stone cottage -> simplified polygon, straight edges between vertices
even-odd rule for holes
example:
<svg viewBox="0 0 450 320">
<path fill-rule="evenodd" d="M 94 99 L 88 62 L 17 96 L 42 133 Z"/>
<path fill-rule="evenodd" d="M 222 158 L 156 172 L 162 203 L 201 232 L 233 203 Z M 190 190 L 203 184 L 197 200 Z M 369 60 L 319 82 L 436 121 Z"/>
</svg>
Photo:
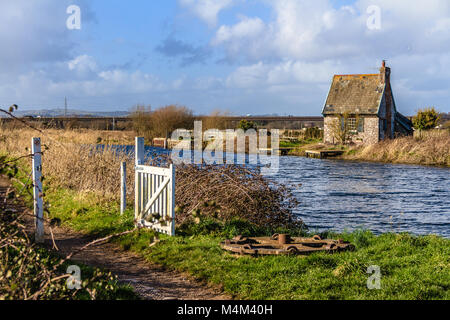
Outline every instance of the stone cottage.
<svg viewBox="0 0 450 320">
<path fill-rule="evenodd" d="M 379 74 L 335 75 L 322 113 L 324 117 L 324 142 L 334 144 L 340 142 L 339 138 L 345 130 L 347 138 L 355 143 L 369 144 L 373 144 L 385 139 L 392 139 L 398 136 L 405 135 L 409 135 L 413 133 L 412 122 L 397 111 L 390 81 L 391 69 L 387 67 L 384 60 Z"/>
</svg>

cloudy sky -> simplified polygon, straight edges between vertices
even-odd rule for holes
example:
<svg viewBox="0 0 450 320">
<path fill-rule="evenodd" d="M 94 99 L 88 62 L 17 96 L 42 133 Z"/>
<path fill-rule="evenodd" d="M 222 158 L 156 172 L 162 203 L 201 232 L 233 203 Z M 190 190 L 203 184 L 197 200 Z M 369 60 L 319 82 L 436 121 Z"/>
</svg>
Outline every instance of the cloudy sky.
<svg viewBox="0 0 450 320">
<path fill-rule="evenodd" d="M 198 114 L 205 114 L 217 109 L 227 110 L 233 114 L 320 115 L 333 74 L 377 73 L 383 58 L 393 70 L 393 88 L 399 110 L 408 116 L 423 107 L 432 106 L 450 113 L 450 0 L 438 0 L 213 0 L 0 0 L 0 106 L 5 107 L 15 103 L 25 109 L 64 107 L 64 96 L 68 97 L 70 108 L 101 111 L 128 110 L 135 104 L 151 105 L 154 109 L 169 104 L 186 105 Z M 81 8 L 81 29 L 67 29 L 67 9 L 72 4 Z"/>
</svg>

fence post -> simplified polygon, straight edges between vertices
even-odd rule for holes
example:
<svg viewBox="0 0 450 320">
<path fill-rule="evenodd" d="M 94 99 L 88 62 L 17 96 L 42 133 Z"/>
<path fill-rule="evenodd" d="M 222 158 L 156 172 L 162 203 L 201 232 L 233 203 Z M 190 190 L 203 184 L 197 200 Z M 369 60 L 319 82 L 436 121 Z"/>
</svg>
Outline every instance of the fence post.
<svg viewBox="0 0 450 320">
<path fill-rule="evenodd" d="M 141 206 L 140 208 L 142 194 L 141 196 L 140 191 L 140 187 L 142 176 L 136 171 L 136 167 L 144 164 L 145 147 L 144 142 L 145 142 L 143 137 L 136 137 L 135 140 L 135 219 L 139 219 L 138 218 L 140 214 Z M 139 221 L 135 222 L 139 223 Z"/>
<path fill-rule="evenodd" d="M 121 165 L 121 204 L 120 211 L 121 215 L 123 214 L 126 209 L 126 195 L 127 191 L 126 182 L 126 162 L 122 162 Z"/>
<path fill-rule="evenodd" d="M 145 149 L 144 142 L 144 138 L 142 137 L 136 137 L 136 144 L 135 149 L 136 147 L 135 154 L 135 160 L 136 166 L 143 165 L 144 163 L 144 147 Z"/>
<path fill-rule="evenodd" d="M 171 236 L 175 236 L 175 186 L 175 180 L 176 176 L 175 165 L 171 163 L 170 167 L 171 173 L 172 171 L 171 178 L 171 182 L 169 185 L 169 194 L 171 198 L 169 203 L 171 216 L 172 220 L 171 232 Z"/>
<path fill-rule="evenodd" d="M 33 187 L 34 205 L 35 227 L 35 243 L 43 243 L 45 234 L 44 233 L 43 199 L 42 176 L 42 169 L 41 146 L 41 142 L 40 138 L 32 138 L 32 165 Z"/>
</svg>

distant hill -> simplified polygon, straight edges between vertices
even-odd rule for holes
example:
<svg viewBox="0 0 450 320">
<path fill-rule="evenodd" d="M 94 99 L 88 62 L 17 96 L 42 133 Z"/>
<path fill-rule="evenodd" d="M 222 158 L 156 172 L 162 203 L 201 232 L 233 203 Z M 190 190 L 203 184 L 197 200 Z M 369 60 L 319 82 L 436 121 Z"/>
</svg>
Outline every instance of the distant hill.
<svg viewBox="0 0 450 320">
<path fill-rule="evenodd" d="M 67 117 L 127 117 L 130 113 L 127 111 L 117 111 L 105 112 L 87 111 L 72 109 L 67 109 Z M 18 110 L 14 112 L 14 116 L 25 117 L 23 116 L 42 117 L 65 117 L 65 110 L 61 108 L 57 109 L 52 109 L 30 110 Z M 0 113 L 0 117 L 6 117 L 6 115 L 1 115 Z"/>
</svg>

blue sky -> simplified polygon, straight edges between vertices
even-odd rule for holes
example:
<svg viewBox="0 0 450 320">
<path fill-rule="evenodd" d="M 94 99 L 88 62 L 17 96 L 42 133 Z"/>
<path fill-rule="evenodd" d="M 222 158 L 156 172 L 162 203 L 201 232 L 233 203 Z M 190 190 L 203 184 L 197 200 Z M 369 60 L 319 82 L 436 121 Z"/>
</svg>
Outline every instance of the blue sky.
<svg viewBox="0 0 450 320">
<path fill-rule="evenodd" d="M 127 110 L 137 104 L 151 105 L 153 109 L 170 104 L 186 105 L 198 114 L 207 114 L 217 109 L 237 114 L 320 115 L 333 74 L 360 73 L 377 73 L 383 58 L 393 70 L 393 87 L 398 109 L 408 115 L 423 107 L 434 106 L 445 112 L 450 112 L 450 4 L 448 0 L 411 1 L 367 0 L 174 0 L 158 1 L 136 0 L 127 1 L 113 0 L 2 0 L 0 7 L 0 107 L 16 103 L 24 110 L 31 109 L 62 107 L 66 95 L 71 108 L 102 111 Z M 74 4 L 81 8 L 81 30 L 67 30 L 67 7 Z M 380 13 L 377 28 L 370 28 L 367 23 L 374 15 L 366 10 L 374 4 Z"/>
</svg>

